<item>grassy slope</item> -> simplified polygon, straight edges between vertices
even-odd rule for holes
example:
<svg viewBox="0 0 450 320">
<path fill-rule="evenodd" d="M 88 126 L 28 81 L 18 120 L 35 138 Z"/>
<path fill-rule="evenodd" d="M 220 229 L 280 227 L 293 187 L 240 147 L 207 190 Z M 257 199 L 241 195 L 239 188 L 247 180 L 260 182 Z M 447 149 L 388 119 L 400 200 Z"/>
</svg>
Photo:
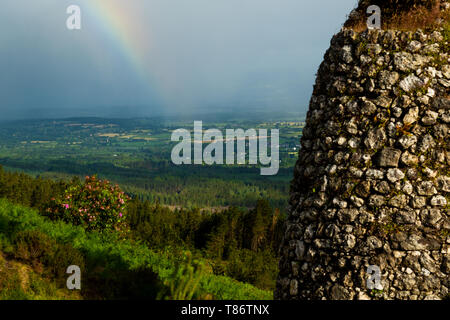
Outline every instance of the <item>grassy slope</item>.
<svg viewBox="0 0 450 320">
<path fill-rule="evenodd" d="M 113 235 L 102 236 L 96 233 L 87 233 L 82 228 L 59 222 L 53 222 L 40 215 L 37 211 L 12 204 L 6 200 L 0 198 L 0 251 L 6 252 L 11 251 L 13 239 L 18 232 L 26 230 L 36 230 L 63 244 L 70 244 L 91 260 L 96 260 L 102 267 L 114 269 L 119 260 L 121 267 L 125 266 L 128 271 L 149 269 L 156 273 L 162 282 L 179 283 L 180 279 L 176 279 L 174 275 L 175 265 L 170 259 L 152 251 L 144 245 L 128 240 L 119 240 Z M 250 285 L 241 283 L 232 279 L 222 276 L 217 276 L 206 272 L 199 280 L 199 288 L 196 293 L 198 298 L 206 297 L 217 299 L 272 299 L 272 293 L 258 289 Z M 27 298 L 57 299 L 65 297 L 57 292 L 57 288 L 53 287 L 44 280 L 37 279 L 42 282 L 41 286 L 52 288 L 47 290 L 47 294 L 38 293 L 27 294 Z M 17 287 L 17 283 L 24 283 L 19 278 L 13 286 Z M 7 294 L 4 296 L 0 295 L 0 298 L 7 298 L 12 296 Z"/>
<path fill-rule="evenodd" d="M 32 267 L 22 262 L 5 258 L 0 251 L 0 300 L 79 300 L 80 296 L 78 292 L 61 289 L 53 282 L 40 274 L 35 272 Z"/>
</svg>

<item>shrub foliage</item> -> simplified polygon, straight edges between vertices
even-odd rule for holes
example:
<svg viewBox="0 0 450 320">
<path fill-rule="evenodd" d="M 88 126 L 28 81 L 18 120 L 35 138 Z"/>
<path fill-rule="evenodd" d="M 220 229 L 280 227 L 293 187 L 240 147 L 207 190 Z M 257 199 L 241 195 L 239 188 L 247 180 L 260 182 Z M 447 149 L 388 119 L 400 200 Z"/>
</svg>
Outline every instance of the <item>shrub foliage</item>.
<svg viewBox="0 0 450 320">
<path fill-rule="evenodd" d="M 108 230 L 123 230 L 126 228 L 125 224 L 126 202 L 128 198 L 121 190 L 118 185 L 111 185 L 109 181 L 105 180 L 100 180 L 93 176 L 91 177 L 87 176 L 84 183 L 77 182 L 76 180 L 71 184 L 62 197 L 52 199 L 47 211 L 50 217 L 62 220 L 76 225 L 80 225 L 84 227 L 88 230 L 95 230 L 99 231 Z"/>
</svg>

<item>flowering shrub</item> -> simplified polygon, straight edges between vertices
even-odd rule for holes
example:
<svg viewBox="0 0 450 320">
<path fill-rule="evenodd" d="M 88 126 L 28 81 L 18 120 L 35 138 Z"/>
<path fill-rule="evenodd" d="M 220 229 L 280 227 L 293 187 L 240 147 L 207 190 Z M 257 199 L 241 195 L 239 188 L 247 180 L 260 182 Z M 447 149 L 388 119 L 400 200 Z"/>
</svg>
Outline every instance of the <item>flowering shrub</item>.
<svg viewBox="0 0 450 320">
<path fill-rule="evenodd" d="M 87 176 L 84 184 L 73 182 L 60 199 L 52 199 L 51 203 L 47 209 L 47 213 L 53 218 L 60 219 L 75 225 L 80 225 L 84 227 L 88 230 L 111 230 L 126 231 L 125 215 L 126 201 L 130 199 L 121 190 L 118 185 L 112 186 L 108 180 L 100 180 L 93 176 L 91 177 Z"/>
</svg>

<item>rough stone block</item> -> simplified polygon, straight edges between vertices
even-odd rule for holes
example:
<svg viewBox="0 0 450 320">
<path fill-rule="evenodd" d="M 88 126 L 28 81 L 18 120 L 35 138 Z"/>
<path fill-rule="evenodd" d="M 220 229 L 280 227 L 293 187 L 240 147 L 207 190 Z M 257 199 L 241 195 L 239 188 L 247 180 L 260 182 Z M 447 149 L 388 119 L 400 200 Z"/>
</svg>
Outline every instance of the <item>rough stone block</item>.
<svg viewBox="0 0 450 320">
<path fill-rule="evenodd" d="M 375 158 L 376 164 L 381 167 L 398 167 L 398 165 L 401 155 L 401 151 L 397 149 L 388 147 L 386 147 L 379 152 Z"/>
</svg>

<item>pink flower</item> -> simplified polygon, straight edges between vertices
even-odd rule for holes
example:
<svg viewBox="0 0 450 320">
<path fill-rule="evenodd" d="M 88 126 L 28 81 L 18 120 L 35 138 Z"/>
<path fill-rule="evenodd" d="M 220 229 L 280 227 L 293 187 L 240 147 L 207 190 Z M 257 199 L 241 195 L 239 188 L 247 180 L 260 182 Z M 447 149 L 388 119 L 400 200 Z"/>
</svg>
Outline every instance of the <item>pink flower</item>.
<svg viewBox="0 0 450 320">
<path fill-rule="evenodd" d="M 122 213 L 120 213 L 119 216 L 122 217 Z"/>
<path fill-rule="evenodd" d="M 64 209 L 69 209 L 69 204 L 64 204 L 62 205 L 66 208 Z"/>
</svg>

